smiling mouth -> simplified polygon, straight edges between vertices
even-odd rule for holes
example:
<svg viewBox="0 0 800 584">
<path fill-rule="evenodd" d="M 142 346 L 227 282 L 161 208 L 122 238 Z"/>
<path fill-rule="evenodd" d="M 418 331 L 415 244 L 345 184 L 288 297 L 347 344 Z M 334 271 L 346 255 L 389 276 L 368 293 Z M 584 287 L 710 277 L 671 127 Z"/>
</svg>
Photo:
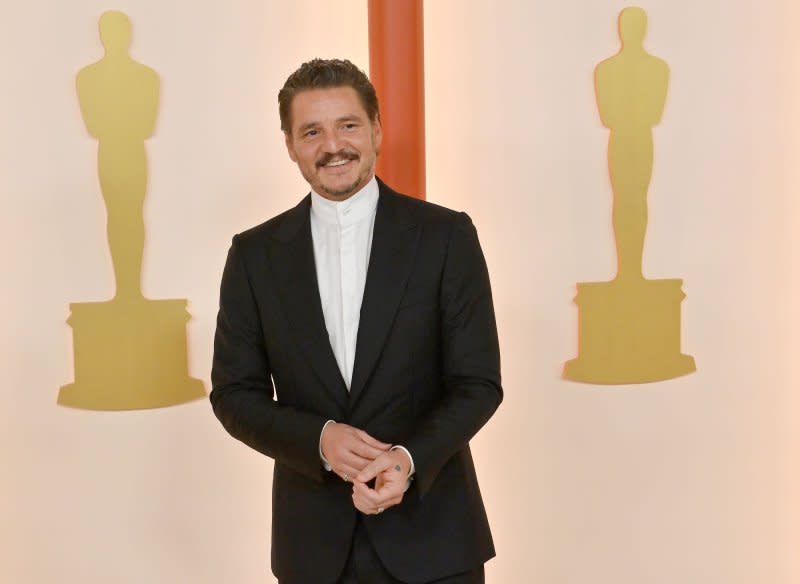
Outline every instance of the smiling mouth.
<svg viewBox="0 0 800 584">
<path fill-rule="evenodd" d="M 317 162 L 317 168 L 334 168 L 343 166 L 352 161 L 356 161 L 359 157 L 357 153 L 353 151 L 345 149 L 334 153 L 327 153 L 321 157 Z"/>
<path fill-rule="evenodd" d="M 351 159 L 345 159 L 329 163 L 322 166 L 329 167 L 336 167 L 341 166 L 350 162 L 351 162 Z"/>
</svg>

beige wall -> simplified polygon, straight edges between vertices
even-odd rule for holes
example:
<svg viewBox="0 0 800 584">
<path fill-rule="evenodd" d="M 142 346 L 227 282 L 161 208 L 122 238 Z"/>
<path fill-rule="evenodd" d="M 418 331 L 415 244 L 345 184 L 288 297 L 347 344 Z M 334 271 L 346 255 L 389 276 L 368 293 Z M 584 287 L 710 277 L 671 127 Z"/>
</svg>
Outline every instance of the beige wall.
<svg viewBox="0 0 800 584">
<path fill-rule="evenodd" d="M 470 212 L 479 229 L 492 274 L 503 354 L 506 402 L 473 444 L 499 554 L 488 566 L 490 584 L 540 582 L 550 584 L 793 584 L 800 581 L 800 430 L 800 376 L 795 353 L 800 347 L 800 173 L 795 162 L 800 156 L 800 9 L 793 0 L 644 2 L 652 21 L 647 46 L 673 68 L 664 123 L 655 131 L 656 149 L 645 263 L 647 276 L 685 279 L 683 347 L 698 360 L 697 374 L 669 382 L 621 389 L 562 382 L 559 368 L 577 349 L 574 282 L 607 279 L 615 269 L 605 151 L 607 136 L 595 112 L 592 83 L 593 65 L 616 51 L 615 16 L 624 5 L 606 0 L 427 1 L 426 7 L 429 200 Z M 118 2 L 33 0 L 6 7 L 0 20 L 0 194 L 2 198 L 0 375 L 0 582 L 35 583 L 263 583 L 268 569 L 271 463 L 223 434 L 206 401 L 152 412 L 88 413 L 55 407 L 58 387 L 73 380 L 70 330 L 65 323 L 69 302 L 106 299 L 113 290 L 102 203 L 96 183 L 95 146 L 83 129 L 73 87 L 76 70 L 100 57 L 95 20 L 107 7 L 126 10 L 134 23 L 133 55 L 162 75 L 162 107 L 156 136 L 148 144 L 150 171 L 144 287 L 147 296 L 190 298 L 190 371 L 208 379 L 219 274 L 231 235 L 292 205 L 306 187 L 283 150 L 276 112 L 276 90 L 297 64 L 313 56 L 344 56 L 367 66 L 366 1 L 337 2 L 240 0 L 230 3 L 143 0 Z"/>
</svg>

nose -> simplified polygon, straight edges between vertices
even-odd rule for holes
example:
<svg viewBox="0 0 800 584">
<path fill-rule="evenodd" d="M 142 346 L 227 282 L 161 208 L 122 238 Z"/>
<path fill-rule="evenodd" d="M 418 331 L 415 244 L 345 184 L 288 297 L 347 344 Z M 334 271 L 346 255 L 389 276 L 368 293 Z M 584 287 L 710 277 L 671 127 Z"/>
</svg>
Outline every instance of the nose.
<svg viewBox="0 0 800 584">
<path fill-rule="evenodd" d="M 330 131 L 326 132 L 322 146 L 324 151 L 332 154 L 337 152 L 342 149 L 343 142 L 336 132 Z"/>
</svg>

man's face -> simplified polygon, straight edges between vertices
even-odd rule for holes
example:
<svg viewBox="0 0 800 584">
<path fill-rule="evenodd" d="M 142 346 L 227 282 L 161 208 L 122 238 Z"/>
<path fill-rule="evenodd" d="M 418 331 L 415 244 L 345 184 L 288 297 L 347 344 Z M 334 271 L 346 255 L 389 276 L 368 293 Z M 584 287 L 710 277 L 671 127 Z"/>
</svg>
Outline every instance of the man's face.
<svg viewBox="0 0 800 584">
<path fill-rule="evenodd" d="M 302 91 L 294 96 L 290 109 L 291 132 L 285 135 L 286 145 L 291 159 L 296 162 L 303 176 L 315 192 L 331 200 L 344 200 L 362 188 L 373 176 L 377 153 L 382 138 L 380 122 L 376 120 L 370 120 L 355 90 L 349 86 Z"/>
</svg>

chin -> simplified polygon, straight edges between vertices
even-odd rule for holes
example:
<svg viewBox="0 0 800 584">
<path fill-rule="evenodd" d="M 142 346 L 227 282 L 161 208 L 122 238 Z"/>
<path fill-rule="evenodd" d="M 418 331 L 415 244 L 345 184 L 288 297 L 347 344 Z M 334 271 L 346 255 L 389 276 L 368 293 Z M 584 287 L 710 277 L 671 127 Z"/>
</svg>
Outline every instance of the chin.
<svg viewBox="0 0 800 584">
<path fill-rule="evenodd" d="M 358 179 L 351 182 L 344 182 L 341 184 L 332 185 L 328 184 L 322 184 L 321 186 L 328 195 L 338 197 L 348 196 L 354 194 L 362 185 L 362 179 Z"/>
</svg>

